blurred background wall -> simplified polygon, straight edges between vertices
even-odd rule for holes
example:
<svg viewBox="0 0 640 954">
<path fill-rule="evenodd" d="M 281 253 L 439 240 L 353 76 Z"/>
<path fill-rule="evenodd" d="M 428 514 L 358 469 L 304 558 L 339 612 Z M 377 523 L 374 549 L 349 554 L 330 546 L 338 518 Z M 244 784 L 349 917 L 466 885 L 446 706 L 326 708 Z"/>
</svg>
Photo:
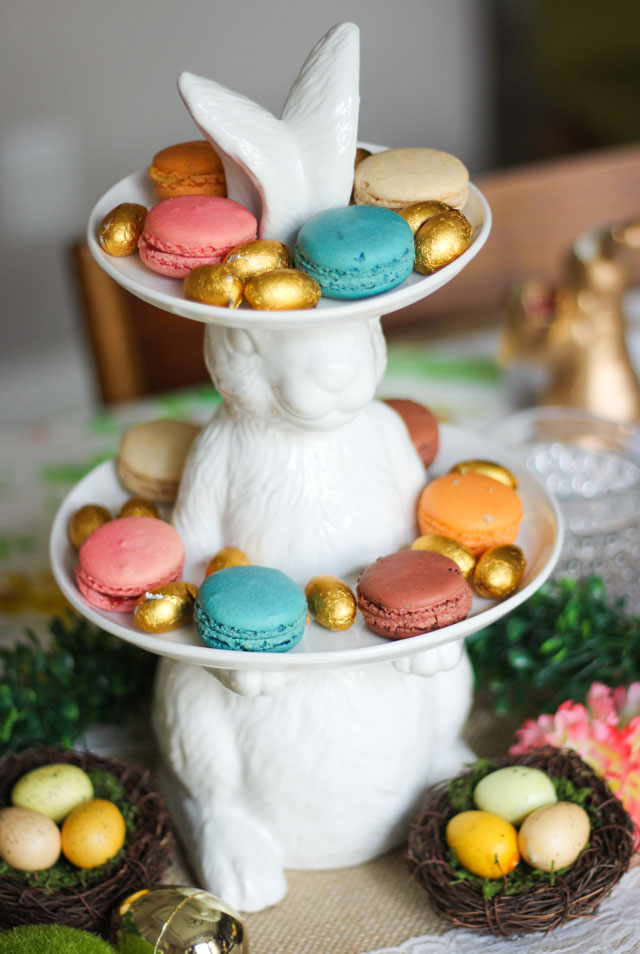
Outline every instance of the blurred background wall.
<svg viewBox="0 0 640 954">
<path fill-rule="evenodd" d="M 278 115 L 287 92 L 310 48 L 334 22 L 354 20 L 361 29 L 361 85 L 360 138 L 393 146 L 427 145 L 451 151 L 463 159 L 473 174 L 502 166 L 640 138 L 638 100 L 640 4 L 619 0 L 600 5 L 590 0 L 375 0 L 327 0 L 314 6 L 279 0 L 233 4 L 210 0 L 184 0 L 179 6 L 168 0 L 84 0 L 24 0 L 3 4 L 0 13 L 0 245 L 3 347 L 0 353 L 0 399 L 5 417 L 16 420 L 93 400 L 92 378 L 69 271 L 68 247 L 83 232 L 90 207 L 107 188 L 128 173 L 148 165 L 154 153 L 165 145 L 196 137 L 197 131 L 178 96 L 175 79 L 183 69 L 216 79 L 258 101 Z"/>
</svg>

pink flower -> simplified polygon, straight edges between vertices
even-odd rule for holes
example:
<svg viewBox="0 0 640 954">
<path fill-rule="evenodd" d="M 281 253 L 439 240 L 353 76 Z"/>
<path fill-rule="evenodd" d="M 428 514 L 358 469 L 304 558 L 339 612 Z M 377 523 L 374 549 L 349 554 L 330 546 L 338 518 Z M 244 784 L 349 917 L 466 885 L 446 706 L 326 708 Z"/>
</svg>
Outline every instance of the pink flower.
<svg viewBox="0 0 640 954">
<path fill-rule="evenodd" d="M 640 843 L 640 681 L 625 687 L 610 688 L 600 683 L 593 683 L 587 695 L 586 706 L 569 700 L 561 704 L 555 715 L 542 715 L 536 720 L 527 720 L 516 733 L 518 741 L 510 749 L 511 754 L 522 754 L 531 748 L 549 745 L 574 749 L 599 774 L 605 778 L 612 790 L 620 799 L 633 820 L 637 830 L 636 849 Z"/>
</svg>

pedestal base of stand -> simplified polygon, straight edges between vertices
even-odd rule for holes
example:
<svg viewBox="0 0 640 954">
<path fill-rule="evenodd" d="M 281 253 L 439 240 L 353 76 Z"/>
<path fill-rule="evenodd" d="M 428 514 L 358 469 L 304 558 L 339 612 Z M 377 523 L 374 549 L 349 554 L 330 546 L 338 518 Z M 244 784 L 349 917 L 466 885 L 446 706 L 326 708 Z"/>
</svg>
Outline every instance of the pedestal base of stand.
<svg viewBox="0 0 640 954">
<path fill-rule="evenodd" d="M 284 869 L 344 868 L 371 860 L 402 842 L 419 809 L 425 786 L 456 773 L 473 755 L 459 737 L 470 706 L 472 683 L 470 666 L 459 642 L 449 655 L 454 667 L 426 678 L 401 672 L 394 664 L 299 674 L 286 688 L 270 696 L 241 697 L 225 688 L 211 672 L 166 660 L 161 664 L 155 694 L 154 725 L 164 763 L 162 788 L 198 882 L 241 911 L 257 911 L 282 899 L 287 890 Z"/>
</svg>

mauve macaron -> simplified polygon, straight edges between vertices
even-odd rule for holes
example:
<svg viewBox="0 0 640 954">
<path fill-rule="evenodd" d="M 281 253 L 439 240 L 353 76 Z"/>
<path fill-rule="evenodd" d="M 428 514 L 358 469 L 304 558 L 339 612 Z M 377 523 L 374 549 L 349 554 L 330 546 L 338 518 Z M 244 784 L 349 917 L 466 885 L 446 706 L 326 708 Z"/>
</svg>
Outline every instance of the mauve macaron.
<svg viewBox="0 0 640 954">
<path fill-rule="evenodd" d="M 385 403 L 399 414 L 408 430 L 409 436 L 425 467 L 429 466 L 437 454 L 439 443 L 439 432 L 437 419 L 430 410 L 420 403 L 407 399 L 386 399 Z"/>
<path fill-rule="evenodd" d="M 161 201 L 151 208 L 146 217 L 144 229 L 137 244 L 142 262 L 157 273 L 181 279 L 197 266 L 222 262 L 225 255 L 237 246 L 255 239 L 257 234 L 257 220 L 251 212 L 239 203 L 227 198 L 209 195 L 187 195 Z"/>
<path fill-rule="evenodd" d="M 124 517 L 110 521 L 97 529 L 88 537 L 79 550 L 76 572 L 76 580 L 83 597 L 92 605 L 102 610 L 122 612 L 132 611 L 138 598 L 147 590 L 162 584 L 179 580 L 183 571 L 185 556 L 181 539 L 173 526 L 159 519 L 143 517 Z"/>
<path fill-rule="evenodd" d="M 379 559 L 363 571 L 357 583 L 358 605 L 369 628 L 380 635 L 393 639 L 401 639 L 444 627 L 464 619 L 471 608 L 472 592 L 458 566 L 444 555 L 430 551 L 409 550 L 397 552 Z"/>
</svg>

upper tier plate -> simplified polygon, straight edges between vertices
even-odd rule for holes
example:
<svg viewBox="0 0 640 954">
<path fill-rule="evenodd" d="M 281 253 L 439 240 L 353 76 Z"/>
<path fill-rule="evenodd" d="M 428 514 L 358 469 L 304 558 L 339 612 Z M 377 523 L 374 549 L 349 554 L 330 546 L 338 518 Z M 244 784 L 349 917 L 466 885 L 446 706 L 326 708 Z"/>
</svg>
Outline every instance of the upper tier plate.
<svg viewBox="0 0 640 954">
<path fill-rule="evenodd" d="M 395 660 L 452 641 L 461 639 L 499 619 L 533 594 L 550 575 L 559 555 L 562 538 L 561 519 L 557 506 L 536 476 L 492 441 L 449 425 L 442 425 L 440 431 L 440 449 L 430 472 L 431 477 L 447 472 L 457 461 L 473 458 L 498 460 L 517 474 L 524 515 L 517 540 L 527 559 L 526 572 L 520 587 L 513 595 L 502 601 L 490 601 L 475 596 L 470 614 L 465 620 L 430 633 L 395 641 L 378 636 L 367 628 L 359 612 L 355 625 L 345 632 L 332 632 L 315 623 L 309 625 L 300 644 L 287 653 L 245 652 L 212 649 L 203 645 L 191 625 L 163 635 L 149 635 L 134 627 L 131 614 L 104 612 L 88 605 L 76 586 L 74 570 L 77 557 L 67 538 L 67 525 L 73 513 L 86 503 L 101 503 L 116 513 L 129 495 L 119 482 L 113 462 L 101 464 L 76 485 L 61 505 L 54 522 L 51 537 L 51 562 L 55 577 L 64 594 L 80 613 L 106 630 L 142 648 L 188 663 L 223 669 L 267 671 L 325 669 Z M 200 581 L 187 555 L 183 579 L 199 585 Z M 356 579 L 348 579 L 350 585 L 355 586 Z"/>
<path fill-rule="evenodd" d="M 329 322 L 386 315 L 428 296 L 455 277 L 478 253 L 488 237 L 491 225 L 491 213 L 487 202 L 475 186 L 470 185 L 467 203 L 462 211 L 473 226 L 472 240 L 467 250 L 453 262 L 427 277 L 414 271 L 402 284 L 383 294 L 348 302 L 322 298 L 315 309 L 286 311 L 255 311 L 245 304 L 234 310 L 192 302 L 183 297 L 182 280 L 161 276 L 142 264 L 137 254 L 122 258 L 110 256 L 103 252 L 97 241 L 99 226 L 105 215 L 118 204 L 125 202 L 140 203 L 149 209 L 155 202 L 152 184 L 144 170 L 125 178 L 110 189 L 97 203 L 90 215 L 87 238 L 92 254 L 103 269 L 121 285 L 138 297 L 168 312 L 207 323 L 217 323 L 228 327 L 278 329 L 320 326 Z M 374 152 L 380 151 L 385 147 L 364 143 L 362 147 Z"/>
</svg>

